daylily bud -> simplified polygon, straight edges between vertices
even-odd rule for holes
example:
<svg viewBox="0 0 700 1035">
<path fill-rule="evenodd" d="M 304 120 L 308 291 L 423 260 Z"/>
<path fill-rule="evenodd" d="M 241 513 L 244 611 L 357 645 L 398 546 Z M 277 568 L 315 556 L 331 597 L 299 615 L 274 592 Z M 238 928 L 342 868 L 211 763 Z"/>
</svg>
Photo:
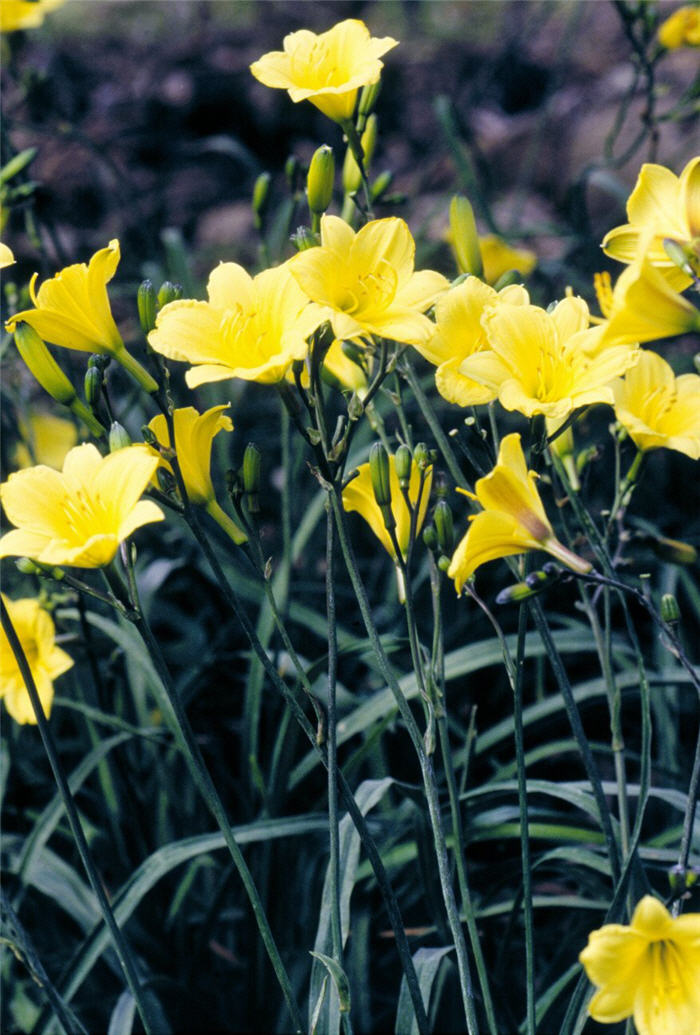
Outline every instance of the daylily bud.
<svg viewBox="0 0 700 1035">
<path fill-rule="evenodd" d="M 245 450 L 242 471 L 242 476 L 244 491 L 246 495 L 248 508 L 251 513 L 256 513 L 260 510 L 259 501 L 259 495 L 261 464 L 261 451 L 254 443 L 248 443 Z"/>
<path fill-rule="evenodd" d="M 389 170 L 385 170 L 379 174 L 370 186 L 370 192 L 372 201 L 379 201 L 389 188 L 393 182 L 394 176 L 393 172 Z"/>
<path fill-rule="evenodd" d="M 679 242 L 672 238 L 664 238 L 663 243 L 664 250 L 673 263 L 680 268 L 683 272 L 692 277 L 694 273 L 691 261 L 692 251 Z"/>
<path fill-rule="evenodd" d="M 119 422 L 115 421 L 110 425 L 109 436 L 109 446 L 110 452 L 115 452 L 120 449 L 125 448 L 131 445 L 131 440 L 125 428 Z"/>
<path fill-rule="evenodd" d="M 390 470 L 388 454 L 382 443 L 376 441 L 370 449 L 369 459 L 371 482 L 376 502 L 381 507 L 390 507 L 391 501 Z"/>
<path fill-rule="evenodd" d="M 381 90 L 381 80 L 377 79 L 375 83 L 366 85 L 362 88 L 358 108 L 358 130 L 362 131 L 363 125 L 373 113 Z"/>
<path fill-rule="evenodd" d="M 143 332 L 146 336 L 155 327 L 156 321 L 156 294 L 154 286 L 150 279 L 145 279 L 139 286 L 137 293 L 137 306 L 140 325 Z"/>
<path fill-rule="evenodd" d="M 23 574 L 28 575 L 37 575 L 42 573 L 42 568 L 29 558 L 25 557 L 16 558 L 15 564 L 16 568 Z"/>
<path fill-rule="evenodd" d="M 414 449 L 414 460 L 420 470 L 426 470 L 431 462 L 431 455 L 425 443 L 419 442 Z"/>
<path fill-rule="evenodd" d="M 504 589 L 497 594 L 495 601 L 498 605 L 520 602 L 536 595 L 537 590 L 532 588 L 527 582 L 518 582 Z"/>
<path fill-rule="evenodd" d="M 359 191 L 362 182 L 360 170 L 349 146 L 344 157 L 342 176 L 343 191 L 347 195 Z M 377 121 L 375 115 L 368 119 L 367 124 L 361 137 L 361 142 L 363 153 L 365 171 L 368 167 L 375 149 L 377 133 Z"/>
<path fill-rule="evenodd" d="M 364 405 L 361 398 L 357 394 L 356 392 L 353 392 L 348 402 L 347 410 L 349 421 L 356 421 L 360 419 L 364 412 Z"/>
<path fill-rule="evenodd" d="M 409 488 L 412 463 L 412 457 L 410 449 L 403 443 L 397 450 L 395 456 L 395 468 L 401 489 L 406 490 Z"/>
<path fill-rule="evenodd" d="M 181 285 L 166 280 L 161 286 L 157 295 L 157 306 L 160 311 L 165 305 L 182 297 L 183 290 Z"/>
<path fill-rule="evenodd" d="M 94 408 L 98 402 L 101 393 L 103 380 L 103 371 L 96 366 L 88 367 L 84 380 L 84 393 L 87 403 Z"/>
<path fill-rule="evenodd" d="M 660 613 L 663 622 L 667 624 L 676 624 L 680 619 L 680 610 L 676 599 L 673 594 L 663 594 L 661 601 Z"/>
<path fill-rule="evenodd" d="M 296 191 L 296 182 L 300 166 L 298 158 L 294 155 L 290 155 L 285 162 L 284 171 L 289 186 L 292 191 Z"/>
<path fill-rule="evenodd" d="M 57 401 L 68 406 L 76 395 L 75 389 L 54 359 L 42 339 L 28 323 L 20 322 L 16 327 L 14 337 L 19 352 L 28 367 L 41 386 Z"/>
<path fill-rule="evenodd" d="M 320 216 L 326 211 L 332 201 L 335 171 L 335 164 L 332 147 L 323 145 L 317 149 L 312 158 L 307 177 L 307 194 L 309 209 L 313 215 Z"/>
<path fill-rule="evenodd" d="M 53 399 L 71 409 L 87 426 L 92 433 L 98 437 L 104 434 L 104 429 L 92 413 L 78 397 L 73 386 L 56 362 L 42 339 L 28 323 L 20 322 L 15 327 L 14 336 L 18 351 L 29 369 L 37 381 Z"/>
<path fill-rule="evenodd" d="M 269 200 L 269 191 L 271 180 L 271 174 L 268 172 L 263 172 L 257 178 L 254 185 L 252 199 L 252 205 L 255 230 L 261 231 Z"/>
<path fill-rule="evenodd" d="M 437 566 L 442 572 L 447 573 L 451 563 L 451 558 L 444 555 L 440 555 L 437 562 Z"/>
<path fill-rule="evenodd" d="M 440 552 L 451 557 L 454 549 L 454 528 L 452 511 L 446 500 L 440 499 L 436 504 L 433 516 Z"/>
<path fill-rule="evenodd" d="M 449 220 L 453 238 L 453 245 L 460 270 L 479 277 L 483 276 L 483 267 L 473 209 L 468 199 L 461 195 L 455 195 L 452 199 L 449 212 Z"/>
<path fill-rule="evenodd" d="M 422 536 L 424 545 L 433 552 L 437 547 L 437 534 L 434 526 L 430 525 L 424 529 Z"/>
<path fill-rule="evenodd" d="M 697 561 L 698 555 L 696 548 L 689 543 L 665 537 L 649 535 L 641 535 L 643 542 L 651 548 L 657 557 L 670 563 L 692 565 Z"/>
</svg>

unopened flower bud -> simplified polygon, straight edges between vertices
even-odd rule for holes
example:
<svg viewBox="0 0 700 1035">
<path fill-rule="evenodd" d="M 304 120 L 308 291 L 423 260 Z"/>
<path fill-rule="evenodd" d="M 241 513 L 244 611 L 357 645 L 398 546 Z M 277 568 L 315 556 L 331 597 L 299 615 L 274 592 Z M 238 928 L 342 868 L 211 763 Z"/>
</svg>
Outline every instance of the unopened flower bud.
<svg viewBox="0 0 700 1035">
<path fill-rule="evenodd" d="M 242 472 L 243 487 L 246 495 L 248 508 L 251 513 L 256 513 L 260 510 L 259 501 L 259 495 L 261 464 L 261 451 L 254 443 L 248 443 L 244 454 Z"/>
<path fill-rule="evenodd" d="M 663 243 L 664 250 L 673 263 L 681 269 L 688 276 L 694 276 L 694 272 L 692 262 L 693 252 L 681 243 L 672 238 L 664 238 Z"/>
<path fill-rule="evenodd" d="M 395 468 L 400 487 L 404 490 L 408 490 L 410 482 L 412 463 L 412 455 L 410 449 L 405 444 L 401 444 L 397 450 L 395 456 Z"/>
<path fill-rule="evenodd" d="M 127 447 L 131 445 L 131 440 L 125 428 L 119 422 L 115 421 L 110 425 L 109 436 L 109 448 L 111 453 Z"/>
<path fill-rule="evenodd" d="M 426 547 L 432 551 L 435 551 L 437 547 L 437 534 L 434 526 L 430 525 L 424 528 L 422 535 L 423 541 Z"/>
<path fill-rule="evenodd" d="M 689 543 L 661 536 L 649 536 L 645 540 L 658 558 L 671 563 L 689 565 L 695 564 L 698 557 L 697 549 Z"/>
<path fill-rule="evenodd" d="M 156 321 L 156 293 L 154 285 L 150 279 L 145 279 L 139 286 L 137 293 L 137 307 L 140 325 L 144 335 L 147 335 L 150 331 L 154 329 Z"/>
<path fill-rule="evenodd" d="M 43 569 L 32 560 L 26 557 L 20 557 L 15 560 L 15 565 L 19 572 L 26 575 L 37 575 L 42 573 Z"/>
<path fill-rule="evenodd" d="M 437 565 L 439 569 L 445 573 L 449 570 L 451 563 L 451 558 L 445 555 L 440 555 L 437 561 Z"/>
<path fill-rule="evenodd" d="M 262 228 L 269 201 L 269 193 L 271 181 L 271 174 L 268 172 L 262 172 L 257 178 L 254 185 L 252 197 L 252 204 L 254 224 L 256 230 L 260 231 Z"/>
<path fill-rule="evenodd" d="M 317 149 L 312 158 L 307 177 L 307 194 L 309 210 L 313 214 L 319 216 L 325 212 L 332 202 L 335 172 L 335 162 L 332 148 L 327 145 L 323 145 Z"/>
<path fill-rule="evenodd" d="M 358 421 L 362 416 L 365 409 L 361 398 L 357 394 L 356 392 L 353 392 L 348 402 L 347 410 L 349 421 Z"/>
<path fill-rule="evenodd" d="M 533 588 L 527 581 L 522 581 L 508 586 L 497 594 L 495 601 L 498 605 L 520 602 L 536 595 L 537 589 Z"/>
<path fill-rule="evenodd" d="M 284 171 L 290 190 L 294 192 L 296 190 L 297 178 L 300 168 L 300 164 L 298 158 L 292 154 L 285 160 Z"/>
<path fill-rule="evenodd" d="M 372 201 L 376 201 L 380 200 L 392 184 L 394 177 L 393 171 L 385 170 L 377 176 L 370 187 L 370 192 Z"/>
<path fill-rule="evenodd" d="M 660 612 L 662 621 L 667 624 L 676 624 L 680 619 L 680 610 L 676 599 L 674 595 L 669 593 L 662 595 Z"/>
<path fill-rule="evenodd" d="M 84 380 L 84 393 L 87 403 L 94 408 L 98 403 L 102 389 L 103 377 L 102 371 L 96 366 L 88 367 Z"/>
<path fill-rule="evenodd" d="M 381 80 L 377 79 L 375 83 L 365 85 L 361 90 L 358 108 L 358 130 L 362 131 L 364 124 L 372 114 L 375 108 L 381 89 Z"/>
<path fill-rule="evenodd" d="M 439 499 L 435 507 L 433 518 L 438 540 L 439 548 L 442 554 L 451 556 L 454 549 L 454 528 L 452 511 L 449 505 L 445 499 Z"/>
<path fill-rule="evenodd" d="M 14 335 L 16 344 L 21 356 L 32 373 L 41 386 L 57 401 L 68 406 L 76 395 L 75 389 L 56 362 L 42 339 L 38 334 L 28 323 L 21 322 L 16 325 Z"/>
<path fill-rule="evenodd" d="M 424 472 L 430 464 L 431 460 L 430 452 L 425 443 L 419 442 L 414 449 L 414 460 L 420 470 Z"/>
<path fill-rule="evenodd" d="M 168 281 L 164 281 L 157 293 L 157 304 L 158 310 L 162 309 L 165 305 L 182 297 L 183 290 L 181 285 Z"/>
<path fill-rule="evenodd" d="M 478 277 L 483 277 L 483 267 L 476 225 L 472 207 L 468 199 L 461 195 L 455 195 L 452 199 L 449 212 L 449 219 L 453 245 L 459 268 L 463 272 L 467 272 Z"/>
<path fill-rule="evenodd" d="M 345 194 L 352 194 L 359 191 L 362 182 L 360 170 L 351 149 L 348 146 L 344 159 L 342 175 L 342 186 Z M 371 161 L 376 144 L 377 132 L 377 123 L 376 116 L 372 116 L 368 120 L 361 138 L 364 168 L 367 170 Z"/>
<path fill-rule="evenodd" d="M 382 443 L 376 441 L 371 448 L 369 456 L 370 473 L 372 486 L 376 502 L 381 507 L 391 506 L 390 465 L 388 455 L 386 450 Z"/>
</svg>

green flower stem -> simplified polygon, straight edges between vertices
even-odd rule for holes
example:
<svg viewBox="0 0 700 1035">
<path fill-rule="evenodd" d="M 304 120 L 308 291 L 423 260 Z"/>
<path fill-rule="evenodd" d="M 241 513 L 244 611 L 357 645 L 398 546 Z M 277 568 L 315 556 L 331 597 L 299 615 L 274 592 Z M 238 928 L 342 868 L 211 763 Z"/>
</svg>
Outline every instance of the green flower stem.
<svg viewBox="0 0 700 1035">
<path fill-rule="evenodd" d="M 328 720 L 327 724 L 328 794 L 330 857 L 329 865 L 331 900 L 331 932 L 333 957 L 344 972 L 342 931 L 340 909 L 340 864 L 338 798 L 338 784 L 336 692 L 337 688 L 337 632 L 334 578 L 335 547 L 334 538 L 334 527 L 327 500 L 326 571 L 326 594 L 328 649 Z M 340 1012 L 345 1035 L 352 1035 L 352 1027 L 349 1010 Z"/>
<path fill-rule="evenodd" d="M 342 552 L 353 586 L 365 627 L 384 678 L 386 679 L 415 749 L 420 765 L 434 840 L 439 875 L 446 911 L 456 950 L 464 1011 L 469 1035 L 478 1035 L 478 1029 L 474 1008 L 466 947 L 449 871 L 449 861 L 440 812 L 438 793 L 432 759 L 426 751 L 416 722 L 389 663 L 371 614 L 371 609 L 347 532 L 346 518 L 338 485 L 332 487 L 330 497 Z M 421 665 L 415 671 L 418 677 Z"/>
<path fill-rule="evenodd" d="M 372 217 L 372 204 L 371 191 L 366 171 L 364 151 L 362 145 L 360 137 L 352 120 L 344 120 L 340 124 L 343 131 L 347 139 L 348 146 L 356 162 L 360 173 L 365 201 L 366 211 L 363 213 L 368 220 Z"/>
<path fill-rule="evenodd" d="M 618 481 L 617 489 L 605 533 L 606 539 L 609 534 L 615 521 L 620 519 L 629 503 L 640 474 L 645 454 L 642 450 L 638 450 L 634 459 L 622 481 Z"/>
<path fill-rule="evenodd" d="M 156 393 L 159 388 L 158 384 L 139 362 L 124 348 L 111 354 L 120 364 L 137 382 L 147 393 L 152 394 Z"/>
<path fill-rule="evenodd" d="M 48 721 L 45 715 L 32 673 L 20 640 L 15 630 L 4 600 L 0 599 L 0 615 L 3 629 L 25 684 L 36 718 L 40 734 L 64 807 L 74 840 L 93 891 L 96 897 L 106 925 L 110 933 L 130 991 L 133 996 L 147 1035 L 156 1035 L 158 1025 L 140 982 L 135 961 L 128 944 L 116 921 L 86 840 L 75 804 Z"/>
<path fill-rule="evenodd" d="M 524 669 L 525 657 L 525 640 L 527 625 L 527 610 L 522 603 L 519 607 L 519 614 L 515 677 L 512 688 L 514 701 L 514 737 L 515 741 L 521 842 L 521 863 L 522 869 L 525 936 L 526 986 L 526 1035 L 535 1035 L 536 1025 L 535 1002 L 534 929 L 533 913 L 532 872 L 529 835 L 529 818 L 527 796 L 527 780 L 524 741 L 523 710 Z"/>
<path fill-rule="evenodd" d="M 431 555 L 430 572 L 434 619 L 434 636 L 431 667 L 433 675 L 431 680 L 434 706 L 438 730 L 441 757 L 447 784 L 452 824 L 452 833 L 455 846 L 455 859 L 461 899 L 461 915 L 465 918 L 472 948 L 490 1035 L 498 1035 L 497 1026 L 488 975 L 475 918 L 475 913 L 468 881 L 466 862 L 466 844 L 461 813 L 459 791 L 457 785 L 445 706 L 444 653 L 442 631 L 442 618 L 440 601 L 441 589 L 441 574 Z"/>
<path fill-rule="evenodd" d="M 700 789 L 700 731 L 697 740 L 693 768 L 689 788 L 678 859 L 678 865 L 682 871 L 686 871 L 689 859 L 695 815 Z M 680 911 L 680 898 L 673 904 L 673 915 L 677 916 Z"/>
<path fill-rule="evenodd" d="M 379 853 L 366 821 L 342 772 L 338 770 L 339 791 L 369 859 L 387 910 L 396 941 L 397 949 L 413 1005 L 420 1035 L 429 1035 L 429 1026 L 412 957 L 398 903 Z M 318 742 L 316 734 L 300 703 L 273 665 L 244 609 L 227 579 L 209 542 L 190 513 L 188 522 L 234 615 L 242 627 L 256 656 L 262 665 L 272 684 L 282 695 L 291 709 L 295 718 L 324 767 L 329 764 L 326 753 Z M 311 686 L 292 647 L 291 653 L 307 694 L 311 697 Z M 276 607 L 272 613 L 278 615 Z"/>
<path fill-rule="evenodd" d="M 448 469 L 456 485 L 462 488 L 468 488 L 468 483 L 460 469 L 450 443 L 434 413 L 432 408 L 409 361 L 408 357 L 404 355 L 401 371 L 406 378 L 412 390 L 421 411 L 439 448 Z"/>
<path fill-rule="evenodd" d="M 567 674 L 553 639 L 539 601 L 531 598 L 528 602 L 539 635 L 544 645 L 546 653 L 553 670 L 565 707 L 569 721 L 580 751 L 583 764 L 598 808 L 599 816 L 610 862 L 614 884 L 618 883 L 620 876 L 620 858 L 612 826 L 611 816 L 606 800 L 597 766 L 585 733 Z"/>
<path fill-rule="evenodd" d="M 241 850 L 233 834 L 225 809 L 211 778 L 158 644 L 140 607 L 138 600 L 135 596 L 131 603 L 135 613 L 131 620 L 150 654 L 162 686 L 156 681 L 153 687 L 160 708 L 184 757 L 191 776 L 219 827 L 245 889 L 263 941 L 292 1018 L 296 1033 L 304 1032 L 304 1026 L 287 973 L 278 950 L 256 887 Z M 124 590 L 116 582 L 114 572 L 105 568 L 105 574 L 116 596 Z"/>
</svg>

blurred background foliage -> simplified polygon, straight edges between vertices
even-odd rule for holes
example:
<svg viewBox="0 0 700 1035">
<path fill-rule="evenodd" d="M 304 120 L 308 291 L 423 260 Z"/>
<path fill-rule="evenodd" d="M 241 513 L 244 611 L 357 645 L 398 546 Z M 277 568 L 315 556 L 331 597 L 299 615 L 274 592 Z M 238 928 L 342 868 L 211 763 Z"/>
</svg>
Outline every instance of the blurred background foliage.
<svg viewBox="0 0 700 1035">
<path fill-rule="evenodd" d="M 418 265 L 457 273 L 445 236 L 449 199 L 458 190 L 472 197 L 482 232 L 494 231 L 537 252 L 538 267 L 528 282 L 536 301 L 545 305 L 571 285 L 590 300 L 592 272 L 611 267 L 598 248 L 605 230 L 624 221 L 624 204 L 643 160 L 659 161 L 678 172 L 697 149 L 697 52 L 678 49 L 656 65 L 652 107 L 620 14 L 612 2 L 498 0 L 346 2 L 71 0 L 35 31 L 4 40 L 2 162 L 30 147 L 37 155 L 17 179 L 3 234 L 19 261 L 6 279 L 10 304 L 37 269 L 42 278 L 119 238 L 123 259 L 109 294 L 126 342 L 140 339 L 134 295 L 143 276 L 180 282 L 186 297 L 202 297 L 208 272 L 221 260 L 239 261 L 252 271 L 265 265 L 249 199 L 261 171 L 273 175 L 266 245 L 273 262 L 291 253 L 285 229 L 305 219 L 302 197 L 294 204 L 283 167 L 291 153 L 304 165 L 322 141 L 340 150 L 340 132 L 319 113 L 253 81 L 248 65 L 298 27 L 322 31 L 343 17 L 363 18 L 375 36 L 393 35 L 401 45 L 385 59 L 374 173 L 390 168 L 395 180 L 376 214 L 405 216 L 419 244 Z M 49 583 L 43 590 L 77 666 L 63 678 L 52 721 L 103 879 L 171 1028 L 176 1031 L 284 1031 L 287 1023 L 243 893 L 186 773 L 152 706 L 153 669 L 128 628 Z M 261 673 L 194 543 L 175 521 L 139 537 L 139 576 L 145 604 L 216 782 L 242 841 L 299 994 L 306 988 L 327 859 L 324 775 Z M 4 914 L 5 929 L 3 1031 L 46 1031 L 52 1029 L 33 954 L 89 1032 L 132 1030 L 113 951 L 99 952 L 98 911 L 79 866 L 36 733 L 3 721 L 3 768 L 6 892 L 17 915 Z M 518 814 L 511 726 L 512 697 L 489 624 L 473 605 L 454 601 L 446 586 L 449 717 L 464 801 L 470 872 L 503 1033 L 517 1031 L 524 999 Z M 529 776 L 544 783 L 532 800 L 539 994 L 568 971 L 608 901 L 609 885 L 576 752 L 549 669 L 536 639 L 528 640 L 526 726 Z M 348 581 L 338 576 L 340 759 L 350 784 L 392 776 L 370 817 L 416 948 L 448 944 L 415 761 L 367 646 Z M 198 391 L 200 406 L 231 400 L 235 432 L 217 439 L 218 471 L 239 467 L 247 440 L 263 450 L 261 534 L 281 609 L 322 699 L 326 658 L 322 502 L 298 439 L 282 455 L 279 414 L 264 386 L 232 382 Z M 678 837 L 696 725 L 694 694 L 638 612 L 654 692 L 656 793 L 647 810 L 643 856 L 662 890 Z M 346 859 L 353 894 L 348 959 L 358 1031 L 392 1030 L 400 976 L 391 934 L 369 866 Z M 632 513 L 641 535 L 652 531 L 700 545 L 700 495 L 691 460 L 665 450 L 652 456 Z M 607 707 L 593 644 L 566 583 L 552 590 L 546 601 L 605 779 L 612 779 Z M 353 525 L 378 623 L 399 673 L 411 667 L 391 568 L 359 520 Z M 20 420 L 49 408 L 5 339 L 3 387 L 3 464 L 12 470 Z M 696 572 L 664 562 L 647 534 L 629 549 L 631 571 L 649 572 L 654 592 L 675 592 L 691 625 L 700 614 Z M 294 679 L 250 564 L 221 544 L 226 568 L 282 673 Z M 639 753 L 636 670 L 617 614 L 613 653 L 626 703 L 623 714 L 632 784 Z M 435 1030 L 460 1031 L 454 964 L 445 957 L 432 993 Z M 132 437 L 150 416 L 118 370 L 109 370 L 114 406 Z M 604 446 L 586 468 L 584 486 L 595 508 L 610 500 L 612 447 Z M 474 450 L 480 445 L 458 411 L 443 405 L 441 425 Z M 502 565 L 480 573 L 479 591 L 488 602 L 505 582 Z M 612 414 L 599 408 L 583 421 L 590 440 L 602 441 Z M 680 339 L 670 356 L 678 373 L 692 368 L 693 345 Z M 419 609 L 430 613 L 427 563 L 417 573 Z M 554 995 L 541 1032 L 558 1032 L 563 1007 Z M 404 400 L 416 436 L 433 443 L 409 395 Z M 79 384 L 85 357 L 63 351 L 61 361 Z M 390 434 L 397 430 L 392 401 L 387 394 L 378 403 Z M 179 404 L 191 401 L 178 369 L 172 381 Z M 35 591 L 32 582 L 11 575 L 14 595 Z M 516 619 L 500 612 L 508 631 Z"/>
</svg>

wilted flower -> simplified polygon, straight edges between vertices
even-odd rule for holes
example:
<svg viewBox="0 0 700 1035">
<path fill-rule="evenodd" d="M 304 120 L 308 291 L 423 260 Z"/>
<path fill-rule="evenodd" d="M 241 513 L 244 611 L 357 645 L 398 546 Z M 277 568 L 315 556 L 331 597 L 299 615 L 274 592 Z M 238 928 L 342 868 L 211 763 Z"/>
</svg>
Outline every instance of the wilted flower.
<svg viewBox="0 0 700 1035">
<path fill-rule="evenodd" d="M 436 386 L 441 395 L 450 402 L 463 407 L 491 402 L 497 395 L 495 390 L 477 382 L 461 373 L 461 364 L 469 356 L 488 348 L 487 340 L 482 318 L 487 309 L 504 302 L 514 305 L 525 305 L 529 303 L 528 293 L 523 287 L 512 285 L 498 292 L 476 277 L 471 276 L 440 296 L 435 306 L 435 324 L 432 335 L 427 342 L 415 346 L 426 359 L 437 367 L 435 375 Z"/>
<path fill-rule="evenodd" d="M 22 29 L 39 27 L 43 22 L 45 14 L 63 5 L 66 0 L 0 0 L 0 31 L 7 32 Z"/>
<path fill-rule="evenodd" d="M 307 99 L 331 119 L 340 122 L 349 121 L 353 114 L 359 89 L 366 85 L 376 83 L 380 77 L 383 64 L 379 59 L 398 42 L 391 38 L 372 38 L 363 21 L 348 19 L 320 34 L 304 29 L 288 34 L 283 41 L 283 51 L 268 52 L 250 66 L 252 74 L 267 87 L 287 89 L 293 102 L 297 102 Z"/>
<path fill-rule="evenodd" d="M 14 331 L 18 323 L 24 322 L 30 325 L 44 341 L 66 348 L 112 356 L 149 392 L 157 390 L 157 384 L 136 360 L 127 352 L 112 315 L 106 285 L 113 277 L 120 259 L 119 243 L 115 238 L 107 247 L 95 253 L 88 264 L 82 263 L 68 266 L 35 289 L 38 274 L 34 274 L 30 283 L 30 296 L 36 308 L 15 314 L 6 323 L 6 330 Z"/>
<path fill-rule="evenodd" d="M 289 263 L 263 271 L 253 278 L 237 263 L 221 263 L 210 275 L 207 287 L 209 302 L 183 299 L 168 303 L 159 312 L 155 328 L 149 335 L 149 342 L 154 350 L 172 359 L 192 364 L 185 377 L 188 386 L 194 388 L 204 383 L 237 378 L 265 383 L 281 381 L 294 360 L 304 359 L 307 349 L 306 340 L 320 322 L 308 305 L 308 299 L 290 273 Z"/>
<path fill-rule="evenodd" d="M 682 5 L 660 24 L 658 31 L 658 39 L 661 45 L 667 49 L 675 49 L 683 46 L 700 47 L 700 10 L 697 5 Z"/>
<path fill-rule="evenodd" d="M 108 564 L 114 557 L 120 544 L 142 525 L 163 519 L 162 511 L 154 502 L 140 499 L 158 464 L 158 459 L 143 445 L 130 446 L 103 458 L 93 444 L 84 444 L 69 450 L 60 473 L 47 466 L 35 466 L 12 474 L 0 487 L 0 498 L 8 518 L 17 527 L 0 538 L 0 556 L 26 556 L 41 563 L 93 568 Z"/>
<path fill-rule="evenodd" d="M 600 349 L 601 327 L 589 328 L 588 307 L 582 298 L 566 297 L 550 312 L 532 305 L 515 305 L 505 302 L 487 310 L 483 318 L 489 349 L 470 356 L 459 365 L 459 373 L 478 382 L 495 395 L 506 409 L 519 411 L 528 417 L 541 413 L 557 422 L 563 420 L 577 408 L 595 403 L 612 403 L 611 381 L 636 362 L 635 351 L 623 345 Z"/>
<path fill-rule="evenodd" d="M 28 598 L 12 601 L 3 594 L 2 598 L 7 608 L 12 624 L 23 649 L 45 714 L 50 715 L 53 698 L 53 680 L 72 667 L 74 663 L 68 654 L 55 645 L 55 626 L 50 616 L 41 606 L 38 599 Z M 10 715 L 19 724 L 36 724 L 35 713 L 13 651 L 4 630 L 0 627 L 0 694 Z"/>
<path fill-rule="evenodd" d="M 21 419 L 19 425 L 23 441 L 19 442 L 15 451 L 15 462 L 18 467 L 25 468 L 37 464 L 43 464 L 60 471 L 67 453 L 77 443 L 77 431 L 73 422 L 47 413 L 35 413 L 28 416 L 26 420 Z"/>
<path fill-rule="evenodd" d="M 670 365 L 653 351 L 642 350 L 636 365 L 622 379 L 612 383 L 616 416 L 640 450 L 667 448 L 682 452 L 693 459 L 700 459 L 700 376 L 690 373 L 676 377 Z"/>
<path fill-rule="evenodd" d="M 194 407 L 174 409 L 173 415 L 176 456 L 189 501 L 194 504 L 202 506 L 221 524 L 237 543 L 245 542 L 247 536 L 228 516 L 217 503 L 210 472 L 212 446 L 214 437 L 221 431 L 233 431 L 233 422 L 223 411 L 229 408 L 227 404 L 213 407 L 200 415 Z M 160 445 L 167 448 L 171 446 L 169 431 L 165 416 L 159 413 L 148 424 Z M 172 466 L 153 448 L 153 452 L 159 459 L 159 465 L 172 473 Z"/>
<path fill-rule="evenodd" d="M 632 1016 L 638 1035 L 697 1035 L 700 1015 L 700 913 L 691 913 L 673 918 L 661 902 L 648 894 L 637 905 L 630 925 L 607 924 L 589 935 L 588 944 L 579 957 L 590 980 L 598 989 L 588 1005 L 589 1015 L 601 1023 L 615 1023 Z"/>
<path fill-rule="evenodd" d="M 321 245 L 302 252 L 289 260 L 290 270 L 307 296 L 316 304 L 317 323 L 330 319 L 336 338 L 349 339 L 375 335 L 410 344 L 424 343 L 433 331 L 433 324 L 423 313 L 449 285 L 440 273 L 429 271 L 414 272 L 415 244 L 407 224 L 395 217 L 371 221 L 356 233 L 346 222 L 336 216 L 324 215 L 321 219 Z"/>
<path fill-rule="evenodd" d="M 468 531 L 457 547 L 448 570 L 448 577 L 454 579 L 457 592 L 461 592 L 465 582 L 480 565 L 490 560 L 534 550 L 544 550 L 576 572 L 585 573 L 591 569 L 591 565 L 570 551 L 558 541 L 548 520 L 535 484 L 537 475 L 527 469 L 519 434 L 510 434 L 502 440 L 496 465 L 490 473 L 476 482 L 474 494 L 462 490 L 458 490 L 481 504 L 483 511 L 469 518 L 471 523 Z"/>
<path fill-rule="evenodd" d="M 672 287 L 683 289 L 691 283 L 691 279 L 672 260 L 664 249 L 663 240 L 667 238 L 689 247 L 700 235 L 700 156 L 694 158 L 687 164 L 679 177 L 664 166 L 646 163 L 642 166 L 637 182 L 627 202 L 628 224 L 616 227 L 607 234 L 602 243 L 603 250 L 613 258 L 628 264 L 638 259 L 640 237 L 647 236 L 646 253 L 649 262 L 660 269 Z"/>
</svg>

